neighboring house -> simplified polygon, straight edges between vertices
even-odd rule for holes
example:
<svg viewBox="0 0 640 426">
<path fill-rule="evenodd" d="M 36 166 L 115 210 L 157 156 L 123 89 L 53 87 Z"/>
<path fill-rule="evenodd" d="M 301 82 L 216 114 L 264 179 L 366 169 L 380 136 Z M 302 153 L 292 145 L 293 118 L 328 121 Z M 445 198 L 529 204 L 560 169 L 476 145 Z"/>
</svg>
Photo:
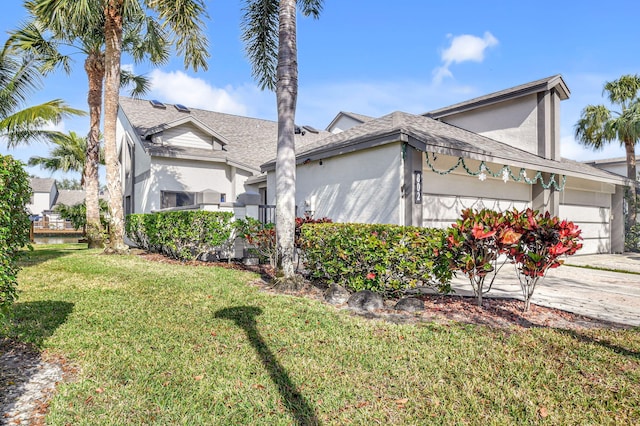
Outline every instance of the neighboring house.
<svg viewBox="0 0 640 426">
<path fill-rule="evenodd" d="M 31 177 L 30 184 L 33 193 L 30 202 L 27 206 L 28 211 L 36 229 L 64 229 L 69 228 L 69 223 L 60 217 L 59 213 L 55 212 L 55 207 L 61 204 L 72 206 L 78 204 L 83 203 L 85 199 L 85 190 L 59 190 L 55 179 L 49 178 L 39 178 Z"/>
<path fill-rule="evenodd" d="M 125 213 L 144 213 L 162 209 L 204 205 L 223 207 L 231 207 L 240 195 L 248 192 L 260 198 L 263 204 L 267 201 L 266 176 L 261 173 L 260 165 L 276 156 L 277 122 L 189 108 L 179 104 L 174 105 L 153 101 L 139 100 L 121 97 L 118 116 L 117 137 L 121 164 Z M 297 129 L 296 145 L 299 150 L 329 134 L 306 126 Z"/>
<path fill-rule="evenodd" d="M 627 161 L 626 157 L 619 157 L 615 158 L 597 160 L 587 161 L 585 163 L 604 170 L 626 177 L 627 175 Z M 637 176 L 640 181 L 640 170 L 638 170 Z"/>
<path fill-rule="evenodd" d="M 297 151 L 297 214 L 309 213 L 317 217 L 325 216 L 339 222 L 356 222 L 445 227 L 457 220 L 462 209 L 470 207 L 503 210 L 530 207 L 574 221 L 581 227 L 585 241 L 581 253 L 622 252 L 624 247 L 624 228 L 622 210 L 625 178 L 585 164 L 560 158 L 560 101 L 569 98 L 569 90 L 560 75 L 536 81 L 419 115 L 396 112 L 374 119 L 341 112 L 328 128 L 333 134 Z M 275 161 L 270 161 L 261 168 L 267 173 L 268 203 L 274 203 Z"/>
<path fill-rule="evenodd" d="M 49 178 L 40 178 L 32 177 L 30 180 L 30 185 L 32 192 L 30 203 L 26 206 L 32 218 L 39 217 L 44 217 L 46 211 L 50 211 L 54 204 L 58 193 L 57 185 L 55 179 Z"/>
</svg>

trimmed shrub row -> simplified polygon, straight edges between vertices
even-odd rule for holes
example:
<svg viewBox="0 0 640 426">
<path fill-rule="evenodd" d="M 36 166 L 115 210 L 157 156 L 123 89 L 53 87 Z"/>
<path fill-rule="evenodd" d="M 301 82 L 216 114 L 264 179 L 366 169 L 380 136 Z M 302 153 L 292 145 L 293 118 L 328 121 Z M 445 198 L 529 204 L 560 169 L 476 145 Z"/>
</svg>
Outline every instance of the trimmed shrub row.
<svg viewBox="0 0 640 426">
<path fill-rule="evenodd" d="M 354 291 L 367 290 L 388 294 L 398 292 L 416 286 L 430 286 L 445 292 L 450 290 L 449 284 L 453 273 L 449 267 L 448 251 L 442 249 L 446 246 L 445 231 L 437 229 L 373 224 L 357 224 L 325 223 L 302 226 L 300 244 L 305 265 L 312 278 L 340 284 Z"/>
<path fill-rule="evenodd" d="M 230 250 L 234 243 L 237 228 L 231 212 L 213 212 L 197 210 L 188 210 L 142 214 L 132 214 L 127 216 L 126 227 L 126 234 L 138 247 L 151 252 L 161 253 L 169 257 L 182 260 L 202 259 L 204 255 L 214 255 L 220 251 L 225 252 Z"/>
</svg>

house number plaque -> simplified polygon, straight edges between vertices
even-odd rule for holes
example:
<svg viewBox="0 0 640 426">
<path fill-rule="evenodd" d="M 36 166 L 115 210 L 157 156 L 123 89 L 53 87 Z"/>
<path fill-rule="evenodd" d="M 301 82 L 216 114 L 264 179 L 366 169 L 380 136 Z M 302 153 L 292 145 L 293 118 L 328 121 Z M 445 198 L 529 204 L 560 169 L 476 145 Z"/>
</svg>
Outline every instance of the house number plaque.
<svg viewBox="0 0 640 426">
<path fill-rule="evenodd" d="M 414 200 L 415 204 L 422 204 L 422 171 L 414 171 Z"/>
</svg>

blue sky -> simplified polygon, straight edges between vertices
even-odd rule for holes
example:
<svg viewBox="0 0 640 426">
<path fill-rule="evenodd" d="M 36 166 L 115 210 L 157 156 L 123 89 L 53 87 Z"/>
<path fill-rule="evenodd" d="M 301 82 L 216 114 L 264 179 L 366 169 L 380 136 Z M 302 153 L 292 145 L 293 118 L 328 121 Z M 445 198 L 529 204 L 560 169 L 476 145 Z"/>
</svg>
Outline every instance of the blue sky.
<svg viewBox="0 0 640 426">
<path fill-rule="evenodd" d="M 634 23 L 640 12 L 640 2 L 613 0 L 605 3 L 588 0 L 579 3 L 558 1 L 472 1 L 438 2 L 426 0 L 400 0 L 392 3 L 376 0 L 326 0 L 320 20 L 300 17 L 298 21 L 299 79 L 297 122 L 324 129 L 340 110 L 378 116 L 397 110 L 413 113 L 420 113 L 555 74 L 563 74 L 572 96 L 561 104 L 562 156 L 578 160 L 625 156 L 617 142 L 598 152 L 583 148 L 573 139 L 573 127 L 585 105 L 607 102 L 601 97 L 603 84 L 624 74 L 640 73 L 640 26 Z M 153 81 L 153 89 L 145 98 L 218 111 L 276 120 L 275 94 L 257 89 L 243 49 L 240 26 L 242 1 L 207 1 L 209 17 L 206 22 L 211 54 L 208 71 L 185 71 L 180 57 L 158 70 L 124 59 L 122 64 L 146 75 Z M 75 71 L 70 77 L 60 73 L 46 77 L 43 89 L 33 96 L 33 104 L 60 97 L 76 108 L 86 109 L 86 78 L 82 67 L 83 57 L 76 55 Z M 7 33 L 26 17 L 20 0 L 4 2 L 0 23 L 3 43 Z M 47 155 L 48 146 L 36 144 L 11 150 L 1 143 L 0 154 L 11 154 L 25 162 L 31 155 Z M 88 129 L 88 118 L 66 120 L 59 128 L 85 134 Z M 30 167 L 30 172 L 47 178 L 51 173 Z"/>
</svg>

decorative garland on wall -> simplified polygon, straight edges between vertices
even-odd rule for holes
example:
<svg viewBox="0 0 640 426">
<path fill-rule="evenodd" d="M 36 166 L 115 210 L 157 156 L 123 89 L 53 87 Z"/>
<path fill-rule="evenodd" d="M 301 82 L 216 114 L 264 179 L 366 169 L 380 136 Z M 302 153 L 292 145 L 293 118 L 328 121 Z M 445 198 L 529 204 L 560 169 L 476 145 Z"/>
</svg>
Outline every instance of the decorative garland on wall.
<svg viewBox="0 0 640 426">
<path fill-rule="evenodd" d="M 563 191 L 566 183 L 566 175 L 562 175 L 562 180 L 560 185 L 556 180 L 556 173 L 551 173 L 548 183 L 545 183 L 541 172 L 539 170 L 532 179 L 527 177 L 525 168 L 521 168 L 516 176 L 508 165 L 503 166 L 498 172 L 491 171 L 484 161 L 481 161 L 477 171 L 473 171 L 467 166 L 463 157 L 458 157 L 458 161 L 451 167 L 447 170 L 442 171 L 435 168 L 430 158 L 429 152 L 425 152 L 427 166 L 434 172 L 440 175 L 448 175 L 461 166 L 469 176 L 478 176 L 480 181 L 485 181 L 488 175 L 496 178 L 500 177 L 505 183 L 510 179 L 519 183 L 523 182 L 533 186 L 539 181 L 541 185 L 544 189 L 549 189 L 552 187 L 558 191 Z M 433 161 L 436 161 L 436 155 L 432 153 L 433 157 Z"/>
</svg>

